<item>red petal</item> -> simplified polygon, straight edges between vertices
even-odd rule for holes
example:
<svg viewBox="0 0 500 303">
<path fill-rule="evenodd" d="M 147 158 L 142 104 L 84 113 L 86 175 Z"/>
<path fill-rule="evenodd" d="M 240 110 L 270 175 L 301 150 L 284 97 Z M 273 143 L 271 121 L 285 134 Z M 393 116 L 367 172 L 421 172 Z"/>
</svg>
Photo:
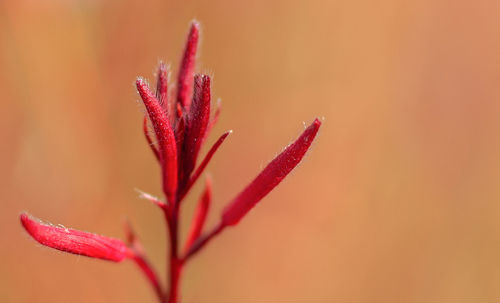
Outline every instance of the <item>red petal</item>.
<svg viewBox="0 0 500 303">
<path fill-rule="evenodd" d="M 160 104 L 158 100 L 151 92 L 146 84 L 141 78 L 136 81 L 137 87 L 148 113 L 157 137 L 159 146 L 160 158 L 162 164 L 163 180 L 163 188 L 168 200 L 170 201 L 174 201 L 177 188 L 177 150 L 174 133 L 173 132 L 169 120 Z"/>
<path fill-rule="evenodd" d="M 321 123 L 317 118 L 303 133 L 294 143 L 285 148 L 285 150 L 269 163 L 259 175 L 224 209 L 222 216 L 222 225 L 236 225 L 245 215 L 249 211 L 265 196 L 286 177 L 301 160 L 310 146 L 319 129 Z"/>
<path fill-rule="evenodd" d="M 185 184 L 194 168 L 199 151 L 206 132 L 210 116 L 210 103 L 211 99 L 210 90 L 210 78 L 205 75 L 195 75 L 193 102 L 190 112 L 187 118 L 187 125 L 184 142 L 182 155 L 181 159 L 183 164 L 181 184 Z"/>
<path fill-rule="evenodd" d="M 207 178 L 205 189 L 201 197 L 194 215 L 193 219 L 185 246 L 185 252 L 187 252 L 191 246 L 194 241 L 198 239 L 203 229 L 211 202 L 212 196 L 212 189 L 211 182 L 209 178 Z"/>
<path fill-rule="evenodd" d="M 178 77 L 177 96 L 177 102 L 182 105 L 185 110 L 188 111 L 190 106 L 193 82 L 196 55 L 197 47 L 199 36 L 199 23 L 193 20 L 188 36 L 180 68 Z"/>
<path fill-rule="evenodd" d="M 163 62 L 160 62 L 159 67 L 158 65 L 157 77 L 156 96 L 163 108 L 166 113 L 167 117 L 169 117 L 169 112 L 170 112 L 168 100 L 168 72 L 167 68 Z"/>
<path fill-rule="evenodd" d="M 124 243 L 120 240 L 90 233 L 47 224 L 43 223 L 37 219 L 23 213 L 20 217 L 21 223 L 28 233 L 37 241 L 43 245 L 56 249 L 74 254 L 118 262 L 132 255 Z"/>
</svg>

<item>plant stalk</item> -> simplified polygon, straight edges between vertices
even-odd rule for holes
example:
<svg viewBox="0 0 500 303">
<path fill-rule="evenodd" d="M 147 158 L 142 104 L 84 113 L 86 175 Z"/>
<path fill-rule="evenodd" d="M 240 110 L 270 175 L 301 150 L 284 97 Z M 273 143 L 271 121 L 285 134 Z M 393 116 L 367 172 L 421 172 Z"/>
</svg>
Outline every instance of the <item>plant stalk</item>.
<svg viewBox="0 0 500 303">
<path fill-rule="evenodd" d="M 169 264 L 168 272 L 169 277 L 168 282 L 169 283 L 168 288 L 169 289 L 167 303 L 178 303 L 180 295 L 179 296 L 180 279 L 183 267 L 183 260 L 179 258 L 178 251 L 178 229 L 179 223 L 178 216 L 179 212 L 178 203 L 173 203 L 171 210 L 171 214 L 170 219 L 166 210 L 166 216 L 168 229 L 170 241 Z"/>
</svg>

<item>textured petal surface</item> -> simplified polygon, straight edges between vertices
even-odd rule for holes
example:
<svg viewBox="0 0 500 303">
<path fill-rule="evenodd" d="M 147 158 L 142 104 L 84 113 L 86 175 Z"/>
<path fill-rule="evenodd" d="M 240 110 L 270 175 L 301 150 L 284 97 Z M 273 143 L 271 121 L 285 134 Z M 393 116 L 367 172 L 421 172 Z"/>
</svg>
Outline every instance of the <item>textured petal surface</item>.
<svg viewBox="0 0 500 303">
<path fill-rule="evenodd" d="M 167 196 L 169 201 L 173 201 L 177 190 L 177 169 L 178 165 L 177 160 L 177 150 L 175 136 L 170 124 L 169 120 L 166 114 L 155 95 L 152 94 L 144 80 L 138 79 L 136 82 L 137 88 L 146 108 L 155 131 L 158 141 L 160 157 L 160 162 L 162 163 L 163 181 L 163 187 L 164 191 Z"/>
<path fill-rule="evenodd" d="M 183 148 L 182 159 L 183 166 L 182 169 L 182 177 L 181 181 L 184 185 L 188 179 L 195 166 L 197 157 L 206 133 L 210 116 L 210 103 L 211 99 L 210 84 L 210 78 L 205 75 L 195 75 L 193 101 L 190 112 L 188 115 L 187 126 Z"/>
<path fill-rule="evenodd" d="M 187 39 L 183 57 L 182 59 L 178 77 L 177 96 L 177 101 L 179 105 L 180 103 L 184 109 L 188 111 L 190 107 L 194 72 L 196 57 L 197 47 L 199 36 L 199 26 L 198 22 L 194 21 L 191 26 L 189 34 Z"/>
<path fill-rule="evenodd" d="M 265 196 L 286 177 L 301 160 L 309 148 L 319 129 L 321 123 L 317 118 L 303 133 L 297 140 L 290 145 L 280 154 L 267 165 L 264 169 L 223 211 L 222 219 L 223 225 L 234 225 L 238 223 L 245 214 L 249 211 Z"/>
<path fill-rule="evenodd" d="M 55 226 L 41 222 L 41 221 L 27 214 L 23 213 L 20 217 L 21 223 L 28 233 L 37 241 L 43 245 L 59 250 L 74 254 L 118 262 L 130 256 L 129 252 L 125 244 L 121 240 L 67 228 L 60 226 Z"/>
</svg>

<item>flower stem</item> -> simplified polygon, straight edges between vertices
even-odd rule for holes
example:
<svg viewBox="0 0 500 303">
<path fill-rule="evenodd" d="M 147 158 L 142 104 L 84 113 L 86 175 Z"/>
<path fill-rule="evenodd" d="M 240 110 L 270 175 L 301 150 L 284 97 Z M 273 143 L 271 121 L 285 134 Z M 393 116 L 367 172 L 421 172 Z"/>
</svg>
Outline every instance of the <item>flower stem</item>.
<svg viewBox="0 0 500 303">
<path fill-rule="evenodd" d="M 178 215 L 179 211 L 177 203 L 174 203 L 171 209 L 171 214 L 169 218 L 168 214 L 166 210 L 165 212 L 170 240 L 169 267 L 168 271 L 169 275 L 169 286 L 168 284 L 169 292 L 167 302 L 170 303 L 178 303 L 179 294 L 180 278 L 183 267 L 183 260 L 179 258 L 178 253 Z"/>
</svg>

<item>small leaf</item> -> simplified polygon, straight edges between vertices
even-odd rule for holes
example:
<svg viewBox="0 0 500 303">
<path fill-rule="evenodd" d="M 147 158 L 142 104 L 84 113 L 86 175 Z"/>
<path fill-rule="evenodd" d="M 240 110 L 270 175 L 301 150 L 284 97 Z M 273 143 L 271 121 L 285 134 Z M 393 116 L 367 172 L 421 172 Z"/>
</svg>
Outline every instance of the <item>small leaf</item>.
<svg viewBox="0 0 500 303">
<path fill-rule="evenodd" d="M 212 187 L 211 182 L 209 177 L 206 181 L 205 189 L 199 201 L 195 212 L 193 218 L 187 240 L 186 242 L 184 251 L 187 252 L 191 246 L 199 237 L 203 229 L 212 199 Z"/>
<path fill-rule="evenodd" d="M 139 193 L 139 198 L 142 199 L 148 200 L 161 208 L 165 208 L 167 207 L 167 203 L 166 203 L 160 199 L 152 195 L 141 190 L 136 188 L 135 191 Z"/>
<path fill-rule="evenodd" d="M 118 262 L 132 256 L 126 245 L 121 240 L 85 232 L 44 223 L 37 219 L 23 212 L 20 217 L 21 222 L 26 231 L 37 241 L 41 244 L 52 248 L 74 254 Z"/>
<path fill-rule="evenodd" d="M 286 147 L 284 151 L 268 164 L 260 174 L 224 209 L 222 216 L 222 225 L 235 225 L 265 196 L 286 177 L 301 160 L 309 148 L 319 129 L 321 123 L 317 118 L 303 133 L 297 140 L 290 145 Z"/>
</svg>

